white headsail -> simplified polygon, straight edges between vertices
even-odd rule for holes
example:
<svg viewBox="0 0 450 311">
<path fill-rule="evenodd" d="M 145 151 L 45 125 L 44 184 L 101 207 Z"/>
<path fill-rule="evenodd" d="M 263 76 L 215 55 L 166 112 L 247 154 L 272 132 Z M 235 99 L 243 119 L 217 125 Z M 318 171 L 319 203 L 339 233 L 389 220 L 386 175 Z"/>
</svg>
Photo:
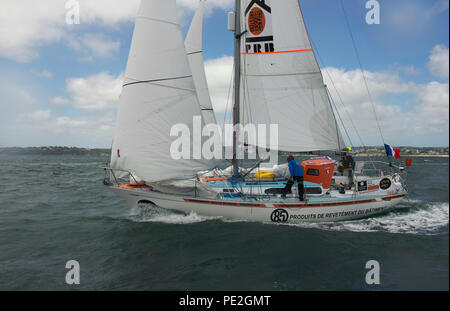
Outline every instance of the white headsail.
<svg viewBox="0 0 450 311">
<path fill-rule="evenodd" d="M 196 12 L 191 25 L 185 41 L 186 50 L 199 100 L 203 118 L 206 124 L 216 124 L 216 120 L 210 96 L 206 78 L 203 57 L 203 47 L 202 43 L 203 27 L 203 17 L 206 0 L 200 0 L 199 6 Z"/>
<path fill-rule="evenodd" d="M 241 119 L 245 123 L 249 122 L 257 124 L 279 124 L 279 150 L 303 152 L 327 150 L 336 150 L 343 147 L 343 139 L 333 113 L 321 72 L 312 48 L 299 5 L 298 0 L 242 0 L 241 27 L 244 33 L 242 37 L 241 60 Z"/>
<path fill-rule="evenodd" d="M 176 0 L 142 0 L 137 18 L 128 61 L 124 84 L 118 111 L 118 116 L 112 151 L 111 165 L 113 169 L 130 171 L 146 181 L 151 182 L 185 177 L 194 173 L 199 170 L 213 167 L 212 163 L 190 160 L 172 160 L 170 152 L 171 144 L 176 138 L 170 136 L 172 127 L 176 124 L 186 124 L 192 131 L 193 123 L 193 116 L 202 116 L 192 76 L 187 57 L 177 13 Z"/>
</svg>

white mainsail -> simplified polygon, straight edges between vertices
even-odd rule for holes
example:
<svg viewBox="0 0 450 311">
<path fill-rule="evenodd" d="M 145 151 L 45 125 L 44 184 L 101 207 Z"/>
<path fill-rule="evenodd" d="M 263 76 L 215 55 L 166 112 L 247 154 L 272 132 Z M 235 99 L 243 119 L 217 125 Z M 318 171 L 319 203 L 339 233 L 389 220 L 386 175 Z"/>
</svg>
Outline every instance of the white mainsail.
<svg viewBox="0 0 450 311">
<path fill-rule="evenodd" d="M 338 150 L 344 146 L 344 141 L 334 116 L 321 71 L 315 57 L 303 19 L 298 0 L 242 0 L 241 23 L 241 28 L 244 33 L 241 40 L 242 44 L 241 49 L 241 119 L 243 123 L 266 124 L 279 124 L 279 150 L 301 152 L 329 150 Z"/>
<path fill-rule="evenodd" d="M 170 136 L 172 127 L 177 124 L 186 124 L 191 130 L 191 147 L 192 140 L 193 116 L 202 116 L 192 76 L 187 57 L 177 13 L 176 0 L 142 0 L 137 18 L 128 61 L 123 90 L 120 100 L 116 127 L 112 150 L 111 165 L 112 169 L 129 171 L 147 182 L 152 182 L 180 178 L 193 174 L 197 171 L 215 166 L 207 161 L 181 160 L 172 160 L 170 152 L 171 144 L 176 138 Z"/>
<path fill-rule="evenodd" d="M 186 50 L 199 100 L 203 118 L 206 124 L 216 124 L 216 120 L 208 88 L 202 51 L 203 47 L 202 41 L 203 29 L 203 17 L 206 0 L 200 0 L 199 6 L 195 14 L 185 41 Z"/>
</svg>

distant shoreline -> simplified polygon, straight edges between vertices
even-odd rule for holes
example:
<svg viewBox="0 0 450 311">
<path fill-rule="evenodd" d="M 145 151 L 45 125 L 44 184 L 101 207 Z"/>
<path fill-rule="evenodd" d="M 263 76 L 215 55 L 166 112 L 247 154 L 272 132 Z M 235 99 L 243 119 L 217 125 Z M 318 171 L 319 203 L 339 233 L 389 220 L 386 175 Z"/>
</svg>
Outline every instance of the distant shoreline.
<svg viewBox="0 0 450 311">
<path fill-rule="evenodd" d="M 0 155 L 40 155 L 44 156 L 57 155 L 86 156 L 110 156 L 112 150 L 108 149 L 91 149 L 87 148 L 67 147 L 58 147 L 26 147 L 24 148 L 20 147 L 16 147 L 0 148 Z"/>
<path fill-rule="evenodd" d="M 438 157 L 447 158 L 450 156 L 448 155 L 431 155 L 426 154 L 422 155 L 402 155 L 401 159 L 402 158 L 415 157 Z M 387 155 L 379 154 L 357 154 L 353 156 L 356 157 L 384 157 Z"/>
<path fill-rule="evenodd" d="M 106 157 L 111 155 L 111 149 L 93 148 L 94 149 L 86 148 L 71 147 L 50 146 L 46 147 L 0 147 L 0 155 L 40 155 L 44 156 L 49 155 L 64 155 L 97 156 L 104 156 Z M 436 148 L 425 147 L 421 148 L 415 147 L 413 151 L 419 152 L 419 154 L 409 154 L 405 152 L 401 152 L 402 158 L 415 157 L 426 157 L 449 158 L 449 154 L 443 154 L 442 152 L 448 151 L 448 147 Z M 386 154 L 377 150 L 372 150 L 378 153 L 369 153 L 365 152 L 352 154 L 355 157 L 386 157 Z M 320 155 L 309 154 L 292 153 L 297 156 L 308 157 L 316 157 Z M 281 152 L 281 157 L 286 155 L 289 153 Z M 428 151 L 433 151 L 438 154 L 429 154 Z M 353 151 L 358 152 L 357 147 Z M 421 150 L 425 153 L 420 154 Z"/>
</svg>

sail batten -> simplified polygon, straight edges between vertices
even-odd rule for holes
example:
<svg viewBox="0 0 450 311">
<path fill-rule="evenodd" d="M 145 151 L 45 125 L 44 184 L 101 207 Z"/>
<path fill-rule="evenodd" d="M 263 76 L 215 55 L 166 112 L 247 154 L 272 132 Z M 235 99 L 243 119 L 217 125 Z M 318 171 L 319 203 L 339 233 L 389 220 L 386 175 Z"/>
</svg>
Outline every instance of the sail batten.
<svg viewBox="0 0 450 311">
<path fill-rule="evenodd" d="M 188 75 L 190 76 L 178 77 L 168 78 L 152 80 L 138 81 L 137 80 L 134 82 L 129 82 L 123 85 L 123 87 L 124 87 L 135 84 L 146 83 L 152 83 L 165 81 L 174 80 L 190 78 L 192 78 L 192 75 Z M 129 80 L 133 80 L 134 79 L 128 78 Z"/>
<path fill-rule="evenodd" d="M 171 21 L 163 20 L 156 18 L 149 17 L 143 16 L 137 16 L 136 19 L 143 19 L 150 20 L 156 22 L 168 24 L 170 24 L 176 27 L 181 29 L 181 27 L 177 22 Z"/>
</svg>

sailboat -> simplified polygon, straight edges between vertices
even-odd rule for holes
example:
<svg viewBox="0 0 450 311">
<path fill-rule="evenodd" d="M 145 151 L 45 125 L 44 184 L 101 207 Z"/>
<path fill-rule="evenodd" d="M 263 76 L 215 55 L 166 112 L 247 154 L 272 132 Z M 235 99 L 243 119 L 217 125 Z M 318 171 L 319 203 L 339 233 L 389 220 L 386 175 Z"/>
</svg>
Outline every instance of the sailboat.
<svg viewBox="0 0 450 311">
<path fill-rule="evenodd" d="M 194 128 L 196 118 L 200 118 L 203 126 L 216 122 L 207 83 L 202 52 L 202 26 L 205 1 L 201 0 L 185 42 L 178 18 L 176 0 L 142 0 L 136 21 L 119 107 L 110 163 L 106 170 L 105 184 L 135 208 L 148 204 L 179 212 L 251 221 L 285 223 L 342 221 L 368 217 L 394 209 L 399 202 L 408 195 L 404 168 L 389 163 L 390 171 L 368 174 L 360 167 L 354 169 L 351 176 L 342 176 L 337 169 L 338 162 L 329 157 L 313 157 L 302 162 L 307 199 L 302 203 L 294 194 L 280 195 L 289 177 L 274 170 L 265 171 L 260 169 L 260 161 L 250 169 L 243 169 L 237 155 L 238 145 L 244 143 L 239 140 L 236 126 L 233 135 L 233 156 L 231 168 L 226 171 L 218 169 L 216 161 L 200 157 L 174 159 L 169 155 L 174 138 L 171 132 L 175 124 L 183 124 L 190 129 Z M 340 156 L 345 144 L 322 74 L 312 47 L 298 0 L 236 0 L 235 11 L 229 14 L 229 30 L 233 31 L 235 40 L 233 124 L 278 124 L 278 151 L 302 153 L 332 152 Z"/>
</svg>

